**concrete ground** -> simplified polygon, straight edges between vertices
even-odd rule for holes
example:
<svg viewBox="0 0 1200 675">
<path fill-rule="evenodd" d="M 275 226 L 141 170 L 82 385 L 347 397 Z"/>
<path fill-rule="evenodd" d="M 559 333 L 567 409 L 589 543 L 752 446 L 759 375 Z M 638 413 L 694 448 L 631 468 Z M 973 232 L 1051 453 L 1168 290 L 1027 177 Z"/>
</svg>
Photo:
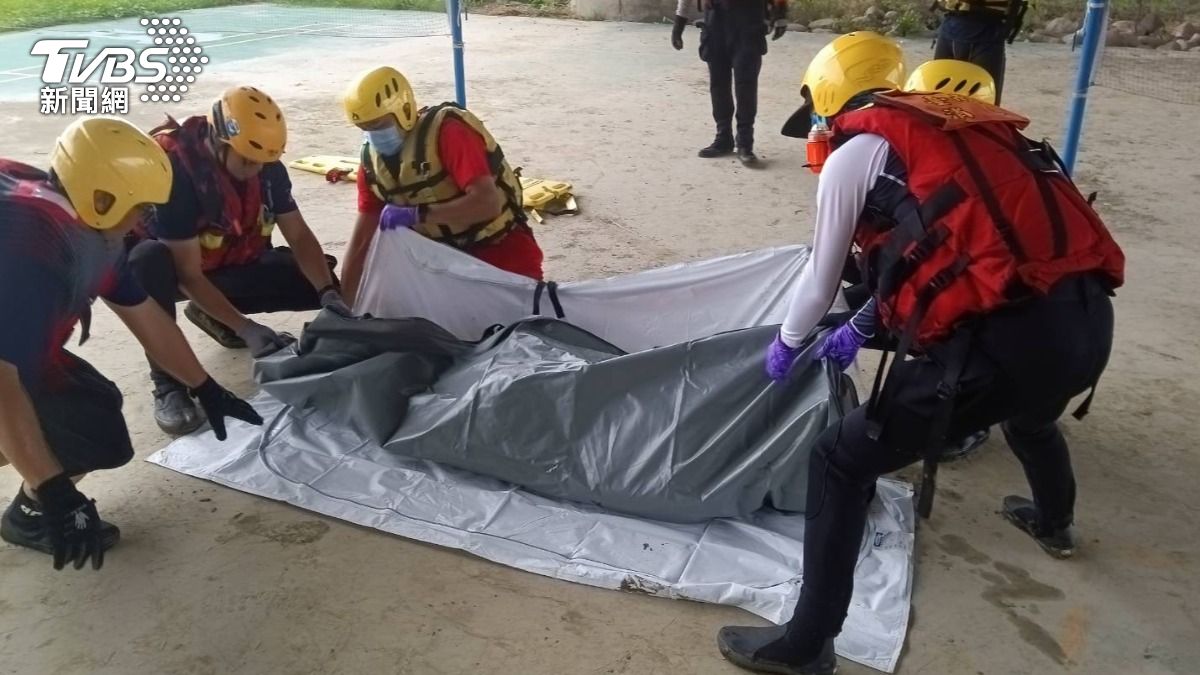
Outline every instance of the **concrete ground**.
<svg viewBox="0 0 1200 675">
<path fill-rule="evenodd" d="M 461 554 L 391 537 L 136 462 L 88 479 L 83 487 L 125 534 L 101 572 L 53 572 L 46 557 L 0 547 L 0 673 L 409 673 L 600 674 L 735 673 L 714 649 L 714 632 L 725 623 L 758 621 L 738 610 L 588 588 L 523 573 Z M 986 675 L 1041 673 L 1193 673 L 1200 669 L 1200 544 L 1187 523 L 1200 519 L 1194 483 L 1200 471 L 1195 432 L 1200 328 L 1196 227 L 1200 115 L 1193 109 L 1096 89 L 1078 176 L 1084 191 L 1099 190 L 1099 208 L 1128 254 L 1128 283 L 1116 300 L 1119 324 L 1112 361 L 1086 423 L 1064 422 L 1076 458 L 1082 547 L 1075 561 L 1055 562 L 995 514 L 1001 496 L 1025 490 L 1019 466 L 997 437 L 977 459 L 945 467 L 934 517 L 920 529 L 912 627 L 899 672 Z M 801 146 L 776 132 L 795 104 L 801 70 L 827 37 L 795 33 L 772 45 L 762 75 L 758 148 L 768 168 L 748 171 L 732 160 L 701 161 L 694 152 L 711 139 L 704 66 L 695 57 L 697 32 L 688 30 L 686 52 L 671 51 L 666 26 L 474 17 L 468 22 L 470 101 L 526 174 L 572 180 L 585 215 L 550 220 L 538 229 L 554 279 L 586 278 L 776 244 L 809 240 L 815 179 L 802 168 Z M 229 83 L 254 82 L 282 101 L 292 130 L 290 155 L 352 153 L 359 137 L 340 117 L 336 94 L 355 70 L 390 62 L 408 71 L 424 101 L 451 96 L 446 39 L 383 41 L 300 40 L 256 59 L 220 61 L 218 50 L 189 103 L 168 109 L 178 115 L 203 111 L 210 96 Z M 1059 138 L 1073 67 L 1066 47 L 1020 44 L 1012 50 L 1006 103 L 1035 119 L 1031 133 Z M 139 458 L 169 442 L 150 420 L 151 400 L 139 347 L 103 309 L 81 353 L 120 385 Z M 296 196 L 328 249 L 339 254 L 349 236 L 355 190 L 296 172 Z M 0 103 L 5 156 L 41 164 L 64 119 L 41 117 L 31 101 Z M 187 324 L 183 327 L 216 378 L 242 393 L 252 391 L 247 354 L 222 350 Z M 148 127 L 161 116 L 150 104 L 135 104 L 133 120 Z M 283 314 L 266 319 L 276 327 L 298 331 L 306 316 Z M 0 492 L 14 493 L 18 480 L 11 469 L 0 472 Z M 914 63 L 929 57 L 927 41 L 906 44 Z M 845 663 L 842 673 L 869 672 Z"/>
</svg>

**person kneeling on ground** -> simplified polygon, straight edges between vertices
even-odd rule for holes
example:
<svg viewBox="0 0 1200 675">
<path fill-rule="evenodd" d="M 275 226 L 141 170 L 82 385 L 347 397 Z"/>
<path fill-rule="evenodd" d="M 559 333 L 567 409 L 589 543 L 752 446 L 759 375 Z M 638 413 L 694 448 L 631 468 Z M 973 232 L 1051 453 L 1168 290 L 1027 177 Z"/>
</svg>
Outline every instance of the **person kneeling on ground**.
<svg viewBox="0 0 1200 675">
<path fill-rule="evenodd" d="M 775 380 L 785 379 L 805 340 L 830 308 L 852 243 L 862 249 L 863 275 L 874 297 L 862 314 L 829 334 L 818 352 L 843 367 L 876 330 L 887 332 L 899 343 L 883 387 L 823 433 L 810 455 L 801 595 L 791 620 L 781 627 L 725 627 L 718 635 L 719 650 L 735 664 L 757 672 L 828 675 L 838 668 L 832 641 L 840 632 L 852 598 L 854 570 L 877 478 L 930 455 L 947 437 L 959 438 L 997 422 L 1024 469 L 1034 498 L 1005 497 L 1002 513 L 1057 558 L 1072 555 L 1075 545 L 1072 529 L 1075 486 L 1067 445 L 1056 423 L 1072 397 L 1094 387 L 1108 361 L 1113 333 L 1112 290 L 1123 283 L 1124 256 L 1103 223 L 1054 160 L 1052 150 L 1019 134 L 1029 120 L 962 95 L 897 93 L 904 70 L 899 45 L 874 33 L 852 33 L 833 40 L 811 62 L 802 92 L 818 121 L 831 121 L 833 151 L 820 170 L 813 252 L 798 281 L 789 314 L 766 354 L 766 373 Z"/>
<path fill-rule="evenodd" d="M 115 385 L 84 360 L 64 349 L 78 322 L 82 325 L 80 343 L 89 336 L 91 303 L 100 296 L 151 355 L 198 399 L 218 438 L 224 441 L 226 416 L 261 425 L 262 420 L 249 405 L 219 386 L 202 368 L 176 324 L 137 284 L 126 266 L 123 239 L 149 205 L 166 201 L 170 192 L 172 169 L 165 153 L 143 132 L 119 118 L 93 117 L 74 122 L 59 137 L 50 159 L 50 174 L 14 161 L 0 160 L 0 310 L 6 320 L 0 328 L 0 465 L 11 462 L 24 481 L 0 522 L 0 537 L 10 543 L 51 554 L 55 570 L 69 563 L 80 569 L 89 560 L 99 570 L 106 550 L 119 541 L 119 528 L 100 519 L 95 506 L 74 484 L 89 472 L 123 466 L 134 454 L 122 411 L 122 395 Z"/>
<path fill-rule="evenodd" d="M 349 86 L 342 99 L 347 119 L 365 132 L 358 175 L 358 216 L 346 255 L 344 278 L 346 298 L 352 302 L 361 279 L 367 253 L 376 229 L 409 228 L 429 238 L 458 249 L 496 267 L 541 281 L 543 254 L 528 225 L 522 201 L 522 186 L 500 147 L 479 119 L 451 102 L 419 110 L 409 81 L 392 67 L 379 67 L 360 74 Z"/>
<path fill-rule="evenodd" d="M 143 288 L 174 318 L 176 301 L 189 297 L 184 315 L 226 348 L 249 348 L 256 359 L 286 345 L 291 338 L 253 320 L 245 315 L 279 311 L 302 311 L 328 307 L 349 314 L 332 271 L 335 260 L 324 253 L 292 197 L 290 177 L 280 159 L 287 140 L 286 122 L 280 109 L 270 96 L 252 86 L 227 89 L 213 105 L 209 116 L 193 116 L 179 123 L 172 119 L 150 132 L 169 155 L 174 174 L 169 201 L 161 206 L 150 224 L 131 235 L 130 265 Z M 154 387 L 156 424 L 172 435 L 188 434 L 204 421 L 181 385 L 150 358 L 150 376 Z M 290 247 L 272 247 L 272 236 L 277 224 Z"/>
</svg>

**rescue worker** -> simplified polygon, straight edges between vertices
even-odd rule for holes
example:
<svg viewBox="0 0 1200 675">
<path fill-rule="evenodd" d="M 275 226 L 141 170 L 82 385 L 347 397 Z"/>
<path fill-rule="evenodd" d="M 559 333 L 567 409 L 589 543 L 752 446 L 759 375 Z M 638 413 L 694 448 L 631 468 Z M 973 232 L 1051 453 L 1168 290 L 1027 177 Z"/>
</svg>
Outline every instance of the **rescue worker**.
<svg viewBox="0 0 1200 675">
<path fill-rule="evenodd" d="M 699 57 L 708 64 L 712 113 L 716 126 L 716 137 L 712 143 L 698 152 L 701 158 L 714 158 L 729 155 L 736 150 L 740 161 L 747 166 L 757 166 L 758 159 L 754 152 L 754 125 L 757 112 L 758 80 L 763 57 L 768 51 L 766 35 L 777 41 L 787 31 L 787 0 L 679 0 L 671 40 L 676 51 L 683 48 L 682 33 L 690 18 L 702 13 L 702 19 L 695 19 L 700 28 Z M 734 125 L 736 111 L 736 136 Z"/>
<path fill-rule="evenodd" d="M 153 357 L 188 387 L 206 413 L 218 438 L 224 441 L 226 416 L 261 425 L 253 408 L 218 385 L 203 369 L 176 325 L 141 289 L 126 266 L 123 238 L 150 205 L 167 201 L 173 172 L 165 153 L 144 133 L 122 119 L 95 116 L 71 123 L 57 139 L 48 173 L 14 161 L 0 159 L 0 312 L 7 318 L 0 330 L 0 466 L 11 462 L 24 481 L 0 521 L 0 536 L 7 542 L 53 555 L 55 570 L 71 563 L 77 570 L 89 561 L 99 570 L 106 550 L 118 542 L 119 528 L 100 519 L 95 505 L 74 484 L 89 472 L 120 467 L 134 456 L 122 411 L 122 396 L 117 387 L 87 362 L 64 349 L 78 322 L 81 326 L 80 344 L 88 338 L 92 301 L 100 296 Z"/>
<path fill-rule="evenodd" d="M 450 102 L 419 109 L 410 82 L 396 69 L 385 66 L 364 71 L 349 84 L 342 99 L 347 120 L 365 132 L 357 175 L 358 215 L 346 255 L 344 282 L 346 298 L 352 303 L 363 273 L 367 252 L 377 229 L 409 228 L 427 237 L 460 250 L 498 268 L 541 281 L 543 254 L 528 225 L 519 179 L 506 160 L 502 149 L 476 116 Z"/>
<path fill-rule="evenodd" d="M 934 7 L 945 13 L 938 28 L 934 51 L 934 59 L 953 59 L 973 63 L 985 69 L 993 78 L 995 85 L 995 104 L 1000 104 L 1006 65 L 1006 42 L 1011 44 L 1020 32 L 1027 5 L 1026 0 L 936 0 Z"/>
<path fill-rule="evenodd" d="M 171 118 L 150 133 L 169 155 L 174 174 L 169 201 L 158 208 L 155 220 L 131 237 L 130 265 L 143 288 L 174 318 L 176 301 L 190 298 L 183 314 L 225 348 L 249 348 L 254 357 L 261 357 L 287 344 L 291 338 L 249 318 L 249 314 L 280 311 L 300 311 L 330 307 L 349 314 L 332 271 L 335 259 L 325 255 L 292 196 L 290 179 L 281 159 L 287 139 L 286 122 L 278 105 L 269 95 L 249 85 L 227 89 L 213 104 L 209 116 L 192 116 L 180 123 Z M 192 431 L 204 421 L 181 384 L 150 359 L 150 377 L 154 387 L 156 424 L 167 433 L 178 435 Z M 273 247 L 272 236 L 277 226 L 290 247 Z"/>
<path fill-rule="evenodd" d="M 925 457 L 947 437 L 956 438 L 998 422 L 1023 467 L 1034 498 L 1005 497 L 1002 513 L 1054 557 L 1070 556 L 1075 546 L 1072 528 L 1075 487 L 1067 445 L 1056 423 L 1072 397 L 1094 387 L 1107 362 L 1114 328 L 1110 292 L 1123 282 L 1124 256 L 1096 214 L 1055 162 L 1047 146 L 1032 143 L 1018 132 L 1029 120 L 962 95 L 894 92 L 904 80 L 901 50 L 895 42 L 873 33 L 853 33 L 837 38 L 813 58 L 801 89 L 817 120 L 831 123 L 833 151 L 820 169 L 813 254 L 799 278 L 788 316 L 766 354 L 766 372 L 777 381 L 785 378 L 805 342 L 831 305 L 852 243 L 862 250 L 863 272 L 873 298 L 855 318 L 830 333 L 818 351 L 842 367 L 875 331 L 897 345 L 884 385 L 821 436 L 810 459 L 801 597 L 789 623 L 775 628 L 725 627 L 718 636 L 719 650 L 736 665 L 761 672 L 821 675 L 836 671 L 833 638 L 840 632 L 851 598 L 853 575 L 876 479 Z"/>
</svg>

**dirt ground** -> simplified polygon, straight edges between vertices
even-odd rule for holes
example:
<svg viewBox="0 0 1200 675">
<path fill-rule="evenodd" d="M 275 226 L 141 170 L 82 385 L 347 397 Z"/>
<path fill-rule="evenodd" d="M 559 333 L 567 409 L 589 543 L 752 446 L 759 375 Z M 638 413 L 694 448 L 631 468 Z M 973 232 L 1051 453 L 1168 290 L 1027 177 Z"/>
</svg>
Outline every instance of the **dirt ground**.
<svg viewBox="0 0 1200 675">
<path fill-rule="evenodd" d="M 716 629 L 729 622 L 759 622 L 740 610 L 593 589 L 519 572 L 451 551 L 402 540 L 136 462 L 88 479 L 83 487 L 125 534 L 101 572 L 52 572 L 47 559 L 9 546 L 0 550 L 0 673 L 409 673 L 601 674 L 734 673 L 713 645 Z M 1200 516 L 1195 499 L 1200 457 L 1195 449 L 1200 350 L 1196 222 L 1200 117 L 1196 109 L 1095 89 L 1078 176 L 1085 191 L 1099 190 L 1099 207 L 1128 254 L 1128 284 L 1117 297 L 1117 338 L 1111 363 L 1087 422 L 1065 421 L 1080 484 L 1077 520 L 1084 541 L 1077 560 L 1054 562 L 995 514 L 1002 495 L 1026 491 L 1019 465 L 996 436 L 977 459 L 945 467 L 935 515 L 919 532 L 913 622 L 899 672 L 991 675 L 1037 673 L 1195 673 L 1200 666 L 1200 542 L 1186 531 Z M 815 179 L 802 168 L 801 146 L 776 132 L 795 105 L 801 70 L 828 36 L 791 33 L 772 45 L 762 73 L 758 148 L 768 167 L 752 172 L 732 160 L 700 161 L 694 152 L 712 138 L 704 69 L 695 54 L 697 34 L 689 29 L 685 52 L 672 51 L 665 26 L 472 16 L 467 26 L 470 102 L 526 174 L 566 179 L 578 185 L 583 216 L 552 219 L 537 229 L 553 279 L 588 278 L 810 238 Z M 180 115 L 203 110 L 209 97 L 229 83 L 255 83 L 282 101 L 292 130 L 290 155 L 352 153 L 359 137 L 340 117 L 336 95 L 354 71 L 383 62 L 404 68 L 426 102 L 452 96 L 446 39 L 412 39 L 392 43 L 312 40 L 263 59 L 222 63 L 217 51 L 190 104 L 170 109 Z M 1011 51 L 1006 103 L 1034 119 L 1033 134 L 1060 137 L 1073 67 L 1065 47 L 1020 44 Z M 139 347 L 104 309 L 82 354 L 121 386 L 139 459 L 169 442 L 151 420 L 151 398 Z M 322 241 L 339 256 L 353 219 L 354 189 L 294 172 L 295 194 Z M 5 156 L 41 164 L 64 119 L 40 117 L 33 102 L 0 104 Z M 202 360 L 220 381 L 243 393 L 252 391 L 247 354 L 223 350 L 185 324 Z M 299 331 L 305 315 L 280 314 L 267 318 L 277 328 Z M 139 104 L 132 119 L 148 128 L 161 113 Z M 929 57 L 927 41 L 906 44 L 913 63 Z M 15 492 L 16 474 L 0 471 L 0 492 Z M 870 671 L 844 663 L 845 674 Z"/>
</svg>

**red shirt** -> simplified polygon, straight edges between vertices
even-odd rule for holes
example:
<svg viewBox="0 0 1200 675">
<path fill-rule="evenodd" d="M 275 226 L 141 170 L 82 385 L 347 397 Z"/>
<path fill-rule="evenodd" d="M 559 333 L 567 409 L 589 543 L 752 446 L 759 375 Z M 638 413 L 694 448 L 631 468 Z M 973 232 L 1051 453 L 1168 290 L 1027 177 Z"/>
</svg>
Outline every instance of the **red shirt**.
<svg viewBox="0 0 1200 675">
<path fill-rule="evenodd" d="M 481 136 L 467 125 L 457 120 L 447 119 L 439 132 L 439 153 L 443 165 L 460 190 L 481 177 L 492 175 L 487 156 L 486 144 Z M 543 277 L 543 254 L 532 233 L 526 226 L 516 228 L 496 243 L 471 247 L 467 253 L 493 266 L 540 281 Z M 360 213 L 380 213 L 385 205 L 372 191 L 366 181 L 365 173 L 360 167 L 357 176 L 358 208 Z"/>
<path fill-rule="evenodd" d="M 488 162 L 486 146 L 483 138 L 466 124 L 454 119 L 447 119 L 440 129 L 438 141 L 440 158 L 443 165 L 460 190 L 465 190 L 467 185 L 481 177 L 492 175 Z M 369 213 L 381 211 L 385 203 L 377 198 L 366 182 L 365 173 L 361 168 L 357 174 L 358 207 L 359 213 Z"/>
</svg>

